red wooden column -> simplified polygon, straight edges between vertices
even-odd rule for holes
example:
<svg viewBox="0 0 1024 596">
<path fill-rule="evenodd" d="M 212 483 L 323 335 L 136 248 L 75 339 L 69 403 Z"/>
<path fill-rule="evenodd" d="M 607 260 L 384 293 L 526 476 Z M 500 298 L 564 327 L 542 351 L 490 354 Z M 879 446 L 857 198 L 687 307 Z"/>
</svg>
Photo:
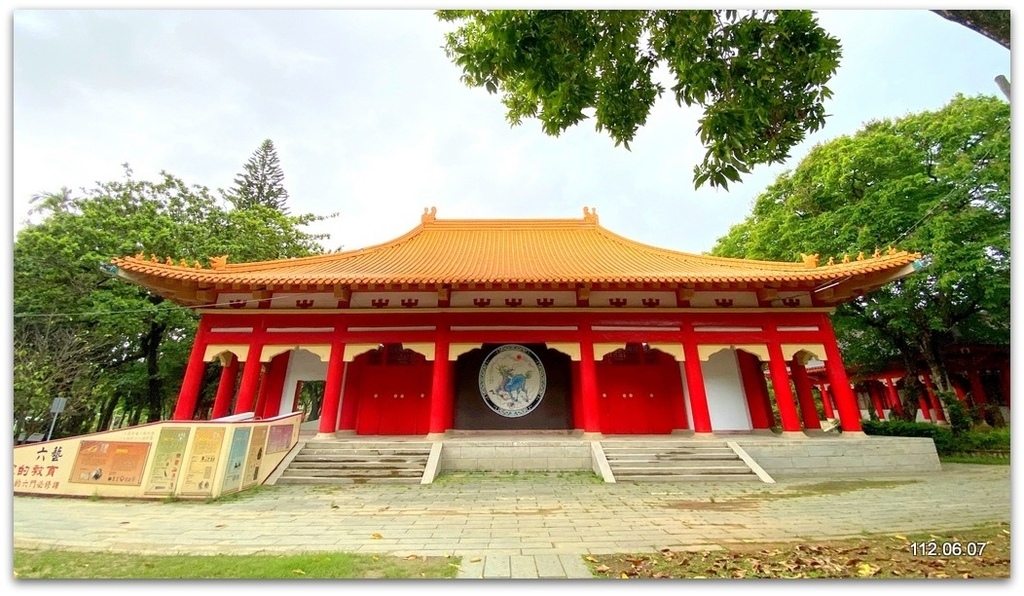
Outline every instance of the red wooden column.
<svg viewBox="0 0 1024 596">
<path fill-rule="evenodd" d="M 855 432 L 862 431 L 859 407 L 844 368 L 841 355 L 836 342 L 834 330 L 827 314 L 821 314 L 820 318 L 821 336 L 826 352 L 826 369 L 839 415 L 842 430 L 846 432 Z"/>
<path fill-rule="evenodd" d="M 956 382 L 951 378 L 950 383 L 958 400 L 966 405 L 967 405 L 967 399 L 966 394 L 963 389 L 960 383 Z"/>
<path fill-rule="evenodd" d="M 332 434 L 338 430 L 338 423 L 342 383 L 345 361 L 344 363 L 345 342 L 336 328 L 334 338 L 331 345 L 318 428 L 318 434 Z"/>
<path fill-rule="evenodd" d="M 261 353 L 266 340 L 266 320 L 259 320 L 255 325 L 250 340 L 250 344 L 243 369 L 234 411 L 237 414 L 254 411 L 254 405 L 261 369 Z"/>
<path fill-rule="evenodd" d="M 262 418 L 262 414 L 266 401 L 270 383 L 269 380 L 270 362 L 261 365 L 261 373 L 259 378 L 257 396 L 253 409 L 255 417 Z"/>
<path fill-rule="evenodd" d="M 989 404 L 984 388 L 979 371 L 975 368 L 973 368 L 968 371 L 968 376 L 970 383 L 974 406 L 975 405 Z"/>
<path fill-rule="evenodd" d="M 759 359 L 754 355 L 742 350 L 736 350 L 743 385 L 753 429 L 767 429 L 772 426 L 765 406 L 768 399 L 767 390 Z"/>
<path fill-rule="evenodd" d="M 885 382 L 887 393 L 887 400 L 891 408 L 895 409 L 898 415 L 903 416 L 903 408 L 900 397 L 896 389 L 894 380 L 890 377 L 886 377 Z"/>
<path fill-rule="evenodd" d="M 879 420 L 886 420 L 885 413 L 885 405 L 881 397 L 879 382 L 872 380 L 867 382 L 866 387 L 875 409 L 876 414 Z"/>
<path fill-rule="evenodd" d="M 258 415 L 262 418 L 270 418 L 278 415 L 281 409 L 282 395 L 289 362 L 290 361 L 291 351 L 275 356 L 270 362 L 267 378 L 267 391 L 264 399 L 262 408 L 258 410 Z"/>
<path fill-rule="evenodd" d="M 805 430 L 821 430 L 820 421 L 813 395 L 811 382 L 804 365 L 799 362 L 798 358 L 795 355 L 790 362 L 790 368 L 800 407 L 801 416 Z"/>
<path fill-rule="evenodd" d="M 439 325 L 436 332 L 434 360 L 432 379 L 429 424 L 429 433 L 443 433 L 453 426 L 454 402 L 454 397 L 451 386 L 451 371 L 452 365 L 449 358 L 450 350 L 450 342 L 448 327 Z"/>
<path fill-rule="evenodd" d="M 1011 385 L 1009 363 L 1000 369 L 1000 378 L 1002 385 L 1004 400 L 1004 405 L 1009 408 L 1010 407 Z"/>
<path fill-rule="evenodd" d="M 831 419 L 835 418 L 830 396 L 827 387 L 823 384 L 817 385 L 821 398 L 824 412 L 826 419 Z"/>
<path fill-rule="evenodd" d="M 691 333 L 684 337 L 682 342 L 687 390 L 692 418 L 693 431 L 697 433 L 709 433 L 713 432 L 699 352 L 696 340 L 690 327 Z"/>
<path fill-rule="evenodd" d="M 596 366 L 592 335 L 589 328 L 581 333 L 580 350 L 581 354 L 580 367 L 580 388 L 581 395 L 583 428 L 585 432 L 594 433 L 601 432 L 600 425 L 600 404 L 597 391 Z"/>
<path fill-rule="evenodd" d="M 211 416 L 214 419 L 226 416 L 230 411 L 231 402 L 236 385 L 239 368 L 239 362 L 237 356 L 229 352 L 228 359 L 228 363 L 222 367 L 222 370 Z"/>
<path fill-rule="evenodd" d="M 674 361 L 675 369 L 672 376 L 673 382 L 679 381 L 679 393 L 671 392 L 671 408 L 672 430 L 689 430 L 690 426 L 689 417 L 686 410 L 685 395 L 685 391 L 682 386 L 682 377 L 681 366 L 686 366 L 678 361 Z M 675 388 L 674 383 L 671 387 Z"/>
<path fill-rule="evenodd" d="M 781 420 L 782 430 L 786 432 L 798 432 L 802 430 L 789 382 L 789 377 L 784 356 L 779 343 L 771 340 L 768 345 L 769 357 L 769 369 Z"/>
<path fill-rule="evenodd" d="M 933 383 L 930 375 L 928 372 L 924 372 L 921 376 L 926 390 L 927 395 L 935 411 L 935 419 L 940 422 L 945 422 L 946 420 L 943 409 L 943 405 L 935 392 Z"/>
<path fill-rule="evenodd" d="M 198 398 L 204 376 L 206 363 L 204 359 L 207 343 L 208 325 L 201 319 L 197 330 L 184 377 L 179 393 L 172 419 L 177 420 L 192 420 L 194 416 Z"/>
<path fill-rule="evenodd" d="M 339 430 L 355 432 L 360 403 L 362 396 L 359 389 L 361 378 L 362 366 L 366 363 L 355 360 L 345 363 L 343 377 L 343 391 Z"/>
</svg>

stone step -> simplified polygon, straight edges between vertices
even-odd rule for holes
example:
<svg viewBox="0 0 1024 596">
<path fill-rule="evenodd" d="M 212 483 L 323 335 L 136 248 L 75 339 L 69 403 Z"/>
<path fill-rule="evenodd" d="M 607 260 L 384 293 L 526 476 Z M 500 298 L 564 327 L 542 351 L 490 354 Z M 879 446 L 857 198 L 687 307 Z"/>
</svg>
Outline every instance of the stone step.
<svg viewBox="0 0 1024 596">
<path fill-rule="evenodd" d="M 371 449 L 365 448 L 327 447 L 319 446 L 311 447 L 308 445 L 302 449 L 302 453 L 317 454 L 336 454 L 340 453 L 373 456 L 412 455 L 428 454 L 430 451 L 430 447 L 422 448 L 377 448 Z"/>
<path fill-rule="evenodd" d="M 414 456 L 400 457 L 382 456 L 378 457 L 370 456 L 353 456 L 349 454 L 342 454 L 326 456 L 322 455 L 308 455 L 302 453 L 294 457 L 296 462 L 322 463 L 327 464 L 333 463 L 336 464 L 362 464 L 366 463 L 385 464 L 391 464 L 426 463 L 429 454 L 421 454 Z"/>
<path fill-rule="evenodd" d="M 720 467 L 724 466 L 729 467 L 735 466 L 748 470 L 748 466 L 738 458 L 730 459 L 700 460 L 657 461 L 635 460 L 609 460 L 609 465 L 615 470 L 621 469 L 636 468 L 654 469 L 661 468 L 690 467 Z"/>
<path fill-rule="evenodd" d="M 353 477 L 357 476 L 379 478 L 400 476 L 417 477 L 422 477 L 423 470 L 414 468 L 398 468 L 378 469 L 356 468 L 334 468 L 326 469 L 306 468 L 294 469 L 290 467 L 282 472 L 282 477 L 306 476 L 313 477 Z"/>
<path fill-rule="evenodd" d="M 652 467 L 630 466 L 622 466 L 612 469 L 617 479 L 621 475 L 625 475 L 633 473 L 650 474 L 674 474 L 678 473 L 699 474 L 740 474 L 753 473 L 747 465 L 743 464 L 733 466 L 712 465 L 704 466 L 661 466 L 656 468 Z"/>
<path fill-rule="evenodd" d="M 339 462 L 312 462 L 295 460 L 289 465 L 289 469 L 417 469 L 422 470 L 426 464 L 426 460 L 418 461 L 392 462 L 351 462 L 347 463 Z"/>
<path fill-rule="evenodd" d="M 277 480 L 277 484 L 308 485 L 337 485 L 360 484 L 420 484 L 420 477 L 396 477 L 382 478 L 350 477 L 293 477 L 283 476 Z"/>
<path fill-rule="evenodd" d="M 654 475 L 636 475 L 622 476 L 616 475 L 616 481 L 649 482 L 699 482 L 703 483 L 710 482 L 726 481 L 730 482 L 735 481 L 760 481 L 760 478 L 752 472 L 748 474 L 676 474 Z"/>
<path fill-rule="evenodd" d="M 656 454 L 624 452 L 612 453 L 605 452 L 607 461 L 626 461 L 626 460 L 655 462 L 660 461 L 703 461 L 726 460 L 734 460 L 740 458 L 732 451 L 725 453 L 696 454 L 684 453 L 678 453 Z"/>
</svg>

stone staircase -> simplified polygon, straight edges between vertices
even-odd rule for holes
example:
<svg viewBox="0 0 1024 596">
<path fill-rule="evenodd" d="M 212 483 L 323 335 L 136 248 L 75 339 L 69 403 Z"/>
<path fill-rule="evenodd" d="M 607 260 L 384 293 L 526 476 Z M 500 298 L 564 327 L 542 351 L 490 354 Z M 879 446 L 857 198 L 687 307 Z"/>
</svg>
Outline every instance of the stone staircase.
<svg viewBox="0 0 1024 596">
<path fill-rule="evenodd" d="M 432 444 L 426 441 L 379 441 L 309 440 L 282 472 L 274 484 L 299 484 L 312 485 L 366 483 L 395 483 L 420 484 L 426 468 Z"/>
<path fill-rule="evenodd" d="M 761 477 L 724 441 L 668 441 L 664 440 L 650 441 L 626 439 L 622 440 L 601 440 L 600 442 L 609 466 L 616 481 L 659 482 L 687 481 L 762 481 Z"/>
</svg>

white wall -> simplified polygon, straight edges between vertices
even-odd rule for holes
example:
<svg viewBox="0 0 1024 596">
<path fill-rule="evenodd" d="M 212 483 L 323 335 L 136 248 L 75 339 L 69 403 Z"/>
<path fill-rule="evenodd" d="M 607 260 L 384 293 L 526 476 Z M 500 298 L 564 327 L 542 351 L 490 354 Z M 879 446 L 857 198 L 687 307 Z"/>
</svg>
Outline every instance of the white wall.
<svg viewBox="0 0 1024 596">
<path fill-rule="evenodd" d="M 710 416 L 713 431 L 728 430 L 736 430 L 747 431 L 753 429 L 735 350 L 714 353 L 708 361 L 700 363 L 704 378 Z"/>
<path fill-rule="evenodd" d="M 310 352 L 300 349 L 291 351 L 290 355 L 282 393 L 279 415 L 291 413 L 296 388 L 299 381 L 322 381 L 326 379 L 327 363 L 321 362 L 318 356 Z"/>
</svg>

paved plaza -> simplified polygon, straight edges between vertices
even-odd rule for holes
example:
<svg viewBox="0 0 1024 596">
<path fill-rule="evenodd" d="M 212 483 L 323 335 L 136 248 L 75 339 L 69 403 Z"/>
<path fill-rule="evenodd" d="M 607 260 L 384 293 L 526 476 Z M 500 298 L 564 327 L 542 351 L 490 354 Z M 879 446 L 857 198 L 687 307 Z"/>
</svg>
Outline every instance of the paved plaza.
<svg viewBox="0 0 1024 596">
<path fill-rule="evenodd" d="M 713 549 L 744 541 L 794 541 L 861 536 L 865 533 L 895 533 L 964 528 L 985 522 L 1011 522 L 1011 467 L 944 464 L 941 473 L 855 478 L 776 478 L 777 484 L 751 482 L 604 484 L 585 474 L 450 474 L 429 485 L 274 486 L 212 502 L 100 500 L 17 496 L 13 499 L 13 547 L 119 551 L 152 554 L 282 553 L 304 551 L 337 551 L 400 555 L 461 555 L 460 578 L 590 577 L 582 557 L 588 554 Z"/>
</svg>

